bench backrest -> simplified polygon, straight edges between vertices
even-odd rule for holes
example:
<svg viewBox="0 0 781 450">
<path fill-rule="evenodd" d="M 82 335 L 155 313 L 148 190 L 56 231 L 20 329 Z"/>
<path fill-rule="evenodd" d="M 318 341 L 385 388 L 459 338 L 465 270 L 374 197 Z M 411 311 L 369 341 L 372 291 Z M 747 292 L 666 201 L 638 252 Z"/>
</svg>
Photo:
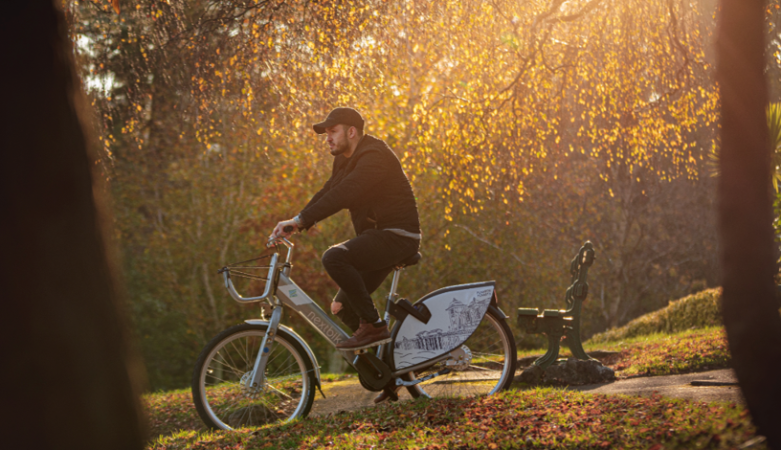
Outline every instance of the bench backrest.
<svg viewBox="0 0 781 450">
<path fill-rule="evenodd" d="M 572 283 L 566 292 L 566 296 L 567 312 L 579 314 L 580 310 L 580 304 L 586 299 L 588 292 L 587 276 L 589 267 L 593 264 L 595 257 L 595 253 L 591 241 L 586 241 L 570 264 L 570 271 L 572 278 Z"/>
</svg>

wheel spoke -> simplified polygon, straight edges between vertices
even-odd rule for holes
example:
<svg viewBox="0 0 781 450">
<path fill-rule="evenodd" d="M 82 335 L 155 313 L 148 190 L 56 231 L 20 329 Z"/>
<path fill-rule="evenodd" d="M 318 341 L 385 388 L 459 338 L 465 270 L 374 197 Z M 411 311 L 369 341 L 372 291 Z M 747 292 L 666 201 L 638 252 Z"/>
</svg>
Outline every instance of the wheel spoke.
<svg viewBox="0 0 781 450">
<path fill-rule="evenodd" d="M 314 396 L 314 386 L 311 381 L 311 374 L 307 367 L 308 358 L 279 334 L 273 352 L 266 364 L 265 385 L 261 388 L 252 388 L 241 385 L 242 378 L 252 371 L 265 331 L 265 326 L 239 325 L 236 331 L 229 330 L 224 333 L 225 337 L 211 345 L 208 355 L 204 354 L 199 360 L 200 384 L 193 389 L 198 412 L 207 424 L 215 428 L 226 429 L 260 425 L 281 420 L 289 420 L 307 413 Z"/>
<path fill-rule="evenodd" d="M 470 364 L 469 367 L 469 369 L 475 369 L 475 370 L 491 372 L 496 372 L 496 370 L 492 369 L 486 368 L 472 364 Z"/>
<path fill-rule="evenodd" d="M 288 371 L 288 369 L 293 367 L 296 365 L 295 361 L 286 366 L 284 370 L 280 370 L 275 373 L 280 373 L 280 372 L 284 373 Z"/>
<path fill-rule="evenodd" d="M 233 351 L 227 352 L 228 356 L 231 360 L 231 364 L 238 367 L 242 363 L 243 367 L 247 367 L 250 365 L 248 359 L 246 350 L 242 351 L 239 347 L 238 349 L 235 341 L 230 343 Z M 241 360 L 240 364 L 236 364 L 233 359 L 234 355 Z M 246 349 L 249 344 L 248 342 L 242 346 Z"/>
<path fill-rule="evenodd" d="M 283 392 L 272 385 L 271 384 L 267 384 L 267 387 L 279 395 L 280 395 L 288 399 L 292 399 L 293 397 Z"/>
<path fill-rule="evenodd" d="M 222 365 L 227 368 L 231 369 L 233 371 L 234 375 L 239 375 L 243 374 L 244 371 L 240 370 L 235 364 L 229 363 L 223 359 L 224 357 L 223 355 L 219 354 L 215 356 L 215 359 L 213 362 L 218 363 Z M 217 361 L 216 357 L 219 356 L 221 360 Z"/>
</svg>

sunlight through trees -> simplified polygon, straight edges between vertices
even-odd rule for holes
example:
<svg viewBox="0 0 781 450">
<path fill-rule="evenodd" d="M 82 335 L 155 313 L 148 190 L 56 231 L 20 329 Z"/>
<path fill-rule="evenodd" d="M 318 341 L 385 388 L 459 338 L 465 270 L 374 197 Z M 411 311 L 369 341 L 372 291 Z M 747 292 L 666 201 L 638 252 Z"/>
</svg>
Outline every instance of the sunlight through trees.
<svg viewBox="0 0 781 450">
<path fill-rule="evenodd" d="M 568 280 L 560 276 L 568 256 L 590 238 L 603 256 L 593 267 L 592 297 L 584 307 L 584 329 L 589 334 L 626 321 L 678 297 L 716 283 L 716 239 L 712 222 L 713 182 L 704 169 L 708 153 L 717 148 L 718 100 L 712 65 L 713 1 L 703 0 L 693 5 L 679 0 L 427 1 L 346 1 L 315 3 L 296 0 L 174 2 L 146 0 L 124 5 L 117 15 L 109 2 L 82 0 L 65 2 L 82 78 L 93 100 L 104 155 L 99 164 L 110 184 L 137 328 L 147 357 L 160 361 L 150 379 L 159 387 L 181 384 L 186 358 L 167 358 L 173 350 L 193 356 L 211 334 L 257 311 L 244 312 L 229 299 L 214 271 L 227 262 L 252 257 L 277 220 L 294 215 L 327 178 L 331 157 L 310 127 L 336 105 L 350 105 L 364 113 L 368 132 L 386 140 L 399 156 L 418 196 L 424 235 L 422 264 L 406 273 L 400 291 L 413 299 L 441 285 L 496 278 L 501 306 L 506 312 L 525 305 L 553 306 L 559 304 Z M 293 276 L 324 301 L 337 291 L 323 271 L 318 257 L 329 244 L 352 234 L 346 216 L 337 216 L 296 241 L 301 249 Z M 768 11 L 768 24 L 777 21 L 775 9 Z"/>
</svg>

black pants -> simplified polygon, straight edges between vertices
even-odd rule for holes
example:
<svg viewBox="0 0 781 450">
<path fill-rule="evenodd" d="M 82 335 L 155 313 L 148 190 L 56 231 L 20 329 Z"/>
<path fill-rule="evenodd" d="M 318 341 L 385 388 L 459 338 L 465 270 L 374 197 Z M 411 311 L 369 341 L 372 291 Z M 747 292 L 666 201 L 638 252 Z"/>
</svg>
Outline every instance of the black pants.
<svg viewBox="0 0 781 450">
<path fill-rule="evenodd" d="M 336 314 L 343 322 L 354 331 L 358 329 L 360 319 L 370 322 L 376 322 L 380 317 L 370 295 L 379 287 L 396 264 L 418 252 L 420 240 L 404 237 L 388 231 L 371 229 L 352 239 L 331 247 L 323 255 L 322 262 L 327 272 L 340 288 L 333 301 L 342 303 L 343 309 Z"/>
</svg>

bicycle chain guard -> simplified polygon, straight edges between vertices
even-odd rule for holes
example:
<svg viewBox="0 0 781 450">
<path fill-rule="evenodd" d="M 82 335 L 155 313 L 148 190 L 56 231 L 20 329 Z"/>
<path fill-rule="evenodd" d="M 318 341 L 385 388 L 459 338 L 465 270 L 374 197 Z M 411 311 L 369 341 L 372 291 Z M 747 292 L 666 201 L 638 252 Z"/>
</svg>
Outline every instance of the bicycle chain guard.
<svg viewBox="0 0 781 450">
<path fill-rule="evenodd" d="M 368 390 L 376 392 L 382 390 L 391 381 L 391 371 L 389 367 L 372 353 L 368 352 L 364 352 L 359 354 L 354 361 L 353 364 L 359 374 L 359 379 L 362 386 Z"/>
</svg>

